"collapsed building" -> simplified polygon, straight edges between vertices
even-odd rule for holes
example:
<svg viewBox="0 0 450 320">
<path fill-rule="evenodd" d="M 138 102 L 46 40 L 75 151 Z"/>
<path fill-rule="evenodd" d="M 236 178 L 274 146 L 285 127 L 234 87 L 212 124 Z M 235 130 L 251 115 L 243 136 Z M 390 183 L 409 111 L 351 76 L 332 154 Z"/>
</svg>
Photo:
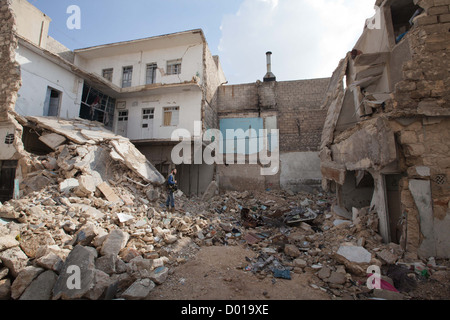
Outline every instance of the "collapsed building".
<svg viewBox="0 0 450 320">
<path fill-rule="evenodd" d="M 4 73 L 10 78 L 5 78 L 2 89 L 5 95 L 10 95 L 9 106 L 2 102 L 2 108 L 8 109 L 12 119 L 14 114 L 22 116 L 54 117 L 58 119 L 71 120 L 80 118 L 100 123 L 107 129 L 118 135 L 128 138 L 165 177 L 175 164 L 171 160 L 171 150 L 178 142 L 171 139 L 173 132 L 178 129 L 186 130 L 193 135 L 195 121 L 202 123 L 202 130 L 212 127 L 213 111 L 208 103 L 218 86 L 226 81 L 217 56 L 212 56 L 202 30 L 198 29 L 170 34 L 79 49 L 72 51 L 47 34 L 52 19 L 25 0 L 2 1 L 5 17 L 2 31 L 5 35 L 1 42 L 5 50 L 2 59 L 9 60 L 3 65 Z M 179 173 L 180 186 L 187 194 L 202 194 L 213 178 L 213 167 L 190 164 Z M 6 125 L 1 134 L 15 134 L 8 141 L 23 144 L 22 148 L 36 152 L 44 152 L 36 145 L 38 137 L 33 130 L 13 131 L 15 127 Z M 6 162 L 3 167 L 9 171 L 1 176 L 9 181 L 4 200 L 12 196 L 15 173 L 11 171 L 17 169 L 17 163 Z M 5 161 L 13 159 L 10 153 L 0 156 Z M 21 180 L 19 174 L 17 184 Z"/>
<path fill-rule="evenodd" d="M 40 32 L 17 21 L 11 3 L 30 7 L 28 2 L 0 0 L 1 35 L 0 123 L 1 219 L 1 249 L 0 289 L 9 287 L 4 296 L 25 299 L 35 296 L 58 299 L 116 297 L 144 299 L 156 284 L 164 282 L 169 272 L 167 265 L 182 263 L 184 259 L 177 250 L 191 239 L 200 245 L 244 243 L 261 252 L 258 260 L 242 265 L 260 277 L 266 277 L 271 266 L 296 273 L 310 272 L 318 276 L 316 288 L 326 287 L 339 297 L 343 292 L 360 292 L 349 273 L 365 278 L 368 265 L 392 265 L 398 262 L 418 257 L 448 257 L 448 110 L 448 60 L 446 56 L 449 1 L 376 1 L 380 13 L 368 25 L 355 47 L 340 63 L 332 78 L 278 82 L 271 69 L 269 51 L 267 73 L 262 82 L 227 86 L 212 75 L 211 90 L 204 90 L 196 78 L 168 84 L 158 83 L 170 64 L 171 77 L 184 77 L 185 64 L 177 59 L 159 69 L 152 63 L 142 63 L 141 79 L 135 79 L 130 65 L 124 66 L 116 54 L 125 53 L 134 58 L 137 52 L 128 52 L 129 46 L 166 45 L 173 36 L 186 52 L 195 52 L 197 65 L 208 64 L 199 75 L 211 79 L 207 70 L 221 73 L 218 59 L 209 55 L 201 30 L 71 51 L 46 35 L 49 17 L 37 11 Z M 183 107 L 178 101 L 186 102 L 186 109 L 195 109 L 195 119 L 203 120 L 202 131 L 209 128 L 232 129 L 279 129 L 279 142 L 280 162 L 275 175 L 260 176 L 261 164 L 182 166 L 180 172 L 187 182 L 183 187 L 189 195 L 204 190 L 209 179 L 218 179 L 220 190 L 253 190 L 248 192 L 235 191 L 221 196 L 206 192 L 208 200 L 194 204 L 182 197 L 178 199 L 188 210 L 173 215 L 163 210 L 158 187 L 163 181 L 172 142 L 161 136 L 143 135 L 157 132 L 156 120 L 171 127 L 184 126 Z M 89 286 L 73 294 L 61 287 L 67 280 L 67 266 L 89 260 L 89 266 L 81 271 L 89 280 Z M 336 191 L 338 204 L 329 211 L 330 197 L 322 193 L 310 199 L 294 192 L 314 187 L 321 182 L 324 189 Z M 51 71 L 37 82 L 33 62 L 46 62 Z M 364 264 L 345 258 L 341 253 L 363 252 Z M 300 214 L 312 214 L 316 224 L 299 223 Z M 249 160 L 249 150 L 240 153 L 234 148 L 225 151 Z M 163 100 L 171 98 L 172 102 L 165 107 Z M 288 189 L 286 193 L 266 189 Z M 198 178 L 200 173 L 207 175 L 208 179 Z M 49 291 L 40 290 L 45 282 Z"/>
<path fill-rule="evenodd" d="M 324 189 L 336 191 L 338 205 L 336 210 L 351 217 L 353 208 L 371 207 L 377 211 L 380 219 L 380 232 L 385 242 L 393 242 L 401 245 L 409 258 L 426 257 L 450 258 L 449 229 L 450 225 L 449 162 L 450 107 L 449 58 L 450 43 L 448 34 L 450 25 L 449 0 L 379 0 L 375 3 L 378 12 L 373 19 L 367 21 L 365 29 L 351 52 L 340 62 L 331 79 L 323 109 L 328 110 L 320 148 L 321 167 Z"/>
<path fill-rule="evenodd" d="M 8 108 L 12 125 L 3 125 L 9 152 L 14 153 L 11 144 L 36 154 L 42 154 L 51 150 L 40 142 L 38 133 L 24 123 L 24 130 L 17 122 L 14 115 L 23 116 L 52 117 L 65 120 L 84 119 L 103 124 L 104 128 L 129 139 L 136 147 L 163 176 L 167 176 L 171 168 L 177 167 L 179 187 L 185 194 L 199 196 L 205 193 L 213 180 L 223 191 L 241 187 L 257 186 L 262 189 L 309 190 L 320 187 L 321 175 L 318 156 L 318 151 L 326 110 L 320 110 L 329 78 L 278 82 L 271 69 L 271 60 L 268 52 L 268 71 L 262 82 L 228 86 L 218 56 L 212 56 L 202 30 L 198 29 L 153 37 L 95 46 L 72 51 L 47 34 L 52 19 L 25 0 L 4 1 L 8 24 L 4 29 L 11 41 L 4 41 L 5 51 L 4 59 L 9 58 L 4 71 L 12 80 L 4 79 L 5 95 L 11 94 Z M 175 131 L 184 131 L 194 140 L 196 133 L 196 123 L 201 123 L 199 130 L 202 137 L 210 129 L 217 129 L 224 133 L 227 129 L 240 130 L 280 130 L 270 147 L 270 153 L 280 153 L 280 157 L 273 160 L 270 174 L 262 175 L 259 170 L 268 166 L 260 162 L 250 163 L 249 159 L 256 153 L 247 149 L 240 153 L 237 147 L 221 149 L 218 158 L 234 155 L 245 163 L 238 166 L 225 164 L 198 162 L 193 149 L 190 163 L 174 163 L 171 153 L 180 140 L 172 138 Z M 12 154 L 1 155 L 5 193 L 3 201 L 12 198 L 25 174 L 15 158 L 20 158 L 20 150 L 14 159 Z M 255 138 L 248 135 L 241 139 L 252 142 Z M 202 152 L 208 141 L 202 141 Z M 263 141 L 258 134 L 255 139 Z"/>
</svg>

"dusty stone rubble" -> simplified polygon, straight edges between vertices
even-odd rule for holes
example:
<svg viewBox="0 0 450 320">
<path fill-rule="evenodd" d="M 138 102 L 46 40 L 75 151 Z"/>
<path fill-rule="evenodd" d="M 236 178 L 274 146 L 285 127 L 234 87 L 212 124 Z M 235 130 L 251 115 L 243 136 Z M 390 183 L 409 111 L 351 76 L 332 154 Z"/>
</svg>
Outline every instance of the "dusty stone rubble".
<svg viewBox="0 0 450 320">
<path fill-rule="evenodd" d="M 176 196 L 177 209 L 175 213 L 167 212 L 164 203 L 166 194 L 157 179 L 154 183 L 131 163 L 122 161 L 115 153 L 114 145 L 115 137 L 98 132 L 94 135 L 86 132 L 81 137 L 90 136 L 89 142 L 77 141 L 55 126 L 51 130 L 46 123 L 34 118 L 40 126 L 48 126 L 41 134 L 52 140 L 54 152 L 41 156 L 28 155 L 25 159 L 28 170 L 22 182 L 20 199 L 9 201 L 0 205 L 0 299 L 92 299 L 145 299 L 155 286 L 162 285 L 177 265 L 190 259 L 201 246 L 224 245 L 245 245 L 258 253 L 257 259 L 248 259 L 238 266 L 244 272 L 252 272 L 258 278 L 268 277 L 287 279 L 294 273 L 310 273 L 311 286 L 337 297 L 347 296 L 360 297 L 375 295 L 382 298 L 406 298 L 408 294 L 384 290 L 370 291 L 365 284 L 368 266 L 375 265 L 383 268 L 383 278 L 395 288 L 409 291 L 422 276 L 424 272 L 436 278 L 449 276 L 447 269 L 434 261 L 403 261 L 403 252 L 397 244 L 383 244 L 378 233 L 378 215 L 369 208 L 354 209 L 352 213 L 343 212 L 334 205 L 334 198 L 326 193 L 307 194 L 270 190 L 263 192 L 229 192 L 219 195 L 214 182 L 202 198 L 187 198 L 179 191 Z M 80 268 L 80 288 L 69 288 L 73 280 L 74 265 Z M 47 137 L 48 133 L 65 137 Z M 71 134 L 78 131 L 71 127 Z"/>
<path fill-rule="evenodd" d="M 27 171 L 20 186 L 21 199 L 9 201 L 0 205 L 0 299 L 91 299 L 112 298 L 143 299 L 153 287 L 162 283 L 168 275 L 169 254 L 183 249 L 183 233 L 189 232 L 190 225 L 203 226 L 205 222 L 185 217 L 167 219 L 164 212 L 158 209 L 164 178 L 146 161 L 139 161 L 143 156 L 127 141 L 95 126 L 86 129 L 86 122 L 67 122 L 48 119 L 28 118 L 40 129 L 45 128 L 41 136 L 56 151 L 42 156 L 29 155 L 21 160 L 26 163 Z M 67 287 L 74 266 L 81 267 L 81 288 L 73 290 Z M 161 247 L 165 251 L 160 255 Z"/>
<path fill-rule="evenodd" d="M 278 279 L 291 279 L 292 273 L 311 274 L 310 287 L 325 291 L 335 298 L 368 299 L 372 298 L 385 299 L 410 299 L 415 297 L 412 291 L 421 283 L 427 280 L 449 282 L 448 260 L 436 262 L 433 258 L 426 261 L 405 259 L 405 254 L 400 245 L 394 243 L 384 244 L 378 230 L 378 214 L 368 207 L 359 209 L 354 208 L 352 213 L 344 212 L 334 205 L 335 199 L 327 193 L 306 194 L 280 191 L 252 192 L 228 192 L 223 195 L 213 197 L 204 209 L 211 223 L 208 228 L 200 231 L 194 241 L 199 245 L 247 245 L 257 253 L 257 259 L 247 258 L 238 268 L 246 272 L 252 272 L 257 278 L 273 277 L 274 281 Z M 372 290 L 367 287 L 368 269 L 377 265 L 381 274 L 381 289 Z"/>
</svg>

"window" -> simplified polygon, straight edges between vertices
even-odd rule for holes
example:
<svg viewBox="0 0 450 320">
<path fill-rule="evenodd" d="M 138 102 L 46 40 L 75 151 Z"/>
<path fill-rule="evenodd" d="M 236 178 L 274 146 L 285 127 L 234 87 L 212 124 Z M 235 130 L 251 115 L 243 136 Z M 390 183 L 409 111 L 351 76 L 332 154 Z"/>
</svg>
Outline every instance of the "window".
<svg viewBox="0 0 450 320">
<path fill-rule="evenodd" d="M 154 109 L 143 109 L 142 111 L 143 119 L 142 128 L 149 128 L 149 120 L 153 120 L 154 118 Z"/>
<path fill-rule="evenodd" d="M 181 74 L 181 59 L 177 59 L 179 60 L 172 60 L 167 62 L 167 73 L 168 75 L 172 75 Z"/>
<path fill-rule="evenodd" d="M 164 110 L 164 119 L 163 117 L 164 122 L 163 125 L 166 126 L 177 126 L 179 122 L 179 107 L 165 107 Z"/>
<path fill-rule="evenodd" d="M 391 3 L 391 11 L 392 21 L 394 32 L 395 42 L 397 43 L 401 41 L 404 36 L 408 33 L 413 23 L 412 21 L 414 17 L 415 17 L 423 12 L 423 9 L 413 3 L 415 2 L 411 0 L 405 0 Z"/>
<path fill-rule="evenodd" d="M 103 78 L 104 78 L 109 81 L 112 82 L 113 72 L 113 68 L 108 68 L 110 69 L 103 69 L 102 74 Z"/>
<path fill-rule="evenodd" d="M 132 66 L 128 66 L 123 68 L 122 86 L 124 88 L 131 87 L 132 81 L 132 76 L 133 68 Z"/>
<path fill-rule="evenodd" d="M 126 111 L 119 111 L 118 120 L 120 122 L 124 122 L 128 121 L 128 110 L 124 110 Z"/>
<path fill-rule="evenodd" d="M 100 91 L 86 84 L 85 83 L 83 90 L 79 118 L 86 119 L 92 121 L 96 121 L 101 122 L 108 128 L 112 128 L 115 110 L 116 103 L 115 99 L 104 94 Z"/>
<path fill-rule="evenodd" d="M 148 64 L 147 66 L 146 79 L 146 84 L 152 84 L 156 83 L 156 76 L 157 64 L 155 63 L 151 64 Z"/>
<path fill-rule="evenodd" d="M 149 120 L 154 118 L 154 109 L 143 109 L 143 120 Z"/>
</svg>

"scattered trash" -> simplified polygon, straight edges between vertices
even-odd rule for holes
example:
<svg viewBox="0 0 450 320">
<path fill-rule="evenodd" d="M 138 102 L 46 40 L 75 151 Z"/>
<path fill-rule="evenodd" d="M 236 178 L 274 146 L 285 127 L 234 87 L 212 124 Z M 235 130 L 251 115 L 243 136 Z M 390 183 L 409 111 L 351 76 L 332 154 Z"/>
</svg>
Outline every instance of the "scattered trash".
<svg viewBox="0 0 450 320">
<path fill-rule="evenodd" d="M 274 269 L 273 273 L 275 278 L 279 278 L 291 280 L 290 270 L 284 270 Z"/>
</svg>

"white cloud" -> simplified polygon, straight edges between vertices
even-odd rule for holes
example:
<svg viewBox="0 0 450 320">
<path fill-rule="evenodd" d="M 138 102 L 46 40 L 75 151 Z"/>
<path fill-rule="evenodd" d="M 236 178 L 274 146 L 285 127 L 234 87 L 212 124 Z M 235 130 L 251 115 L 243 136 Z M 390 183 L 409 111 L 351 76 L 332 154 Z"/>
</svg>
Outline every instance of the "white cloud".
<svg viewBox="0 0 450 320">
<path fill-rule="evenodd" d="M 273 51 L 272 62 L 272 72 L 277 76 L 277 80 L 283 81 L 324 77 L 329 77 L 345 54 L 352 49 L 363 30 L 365 20 L 375 15 L 374 0 L 244 0 L 236 14 L 224 16 L 221 24 L 222 36 L 219 47 L 219 53 L 223 67 L 229 82 L 233 84 L 252 82 L 262 79 L 266 72 L 265 52 Z"/>
</svg>

